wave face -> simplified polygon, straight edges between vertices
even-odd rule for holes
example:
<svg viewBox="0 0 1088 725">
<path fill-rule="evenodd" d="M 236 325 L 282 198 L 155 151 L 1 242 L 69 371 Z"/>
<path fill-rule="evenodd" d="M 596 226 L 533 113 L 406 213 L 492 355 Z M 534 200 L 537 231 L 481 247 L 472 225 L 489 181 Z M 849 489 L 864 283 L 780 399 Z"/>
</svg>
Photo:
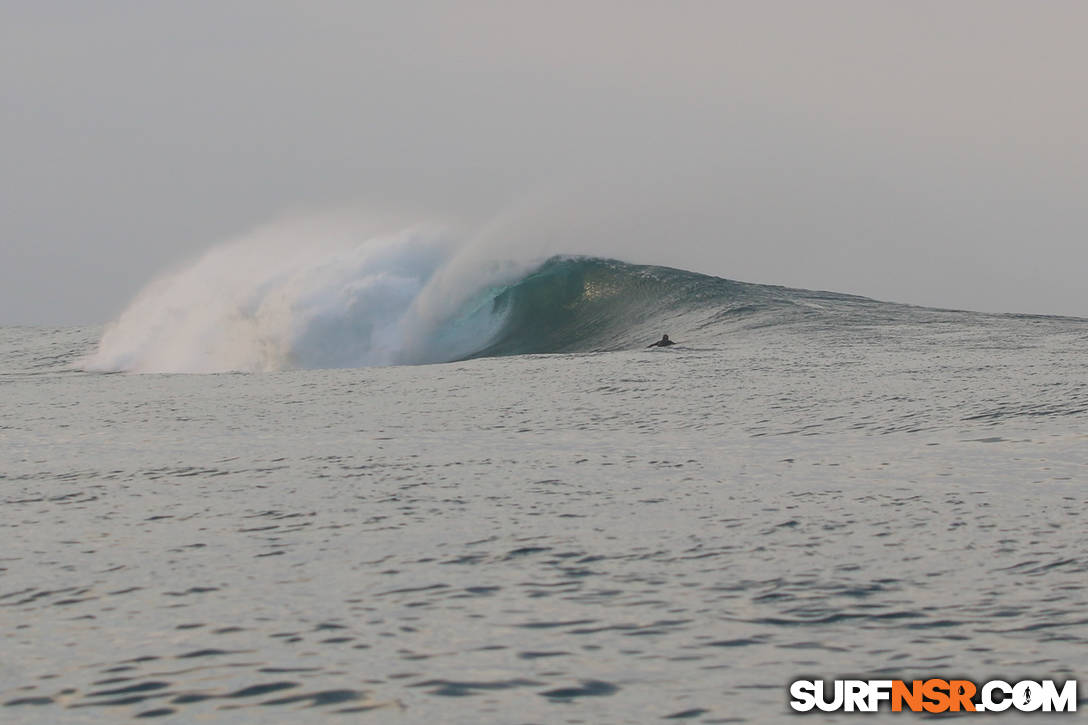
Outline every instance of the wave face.
<svg viewBox="0 0 1088 725">
<path fill-rule="evenodd" d="M 750 317 L 786 302 L 771 288 L 737 282 L 673 268 L 629 264 L 615 259 L 555 256 L 517 282 L 494 293 L 492 305 L 498 314 L 503 314 L 503 324 L 490 342 L 475 354 L 482 355 L 602 351 L 643 347 L 668 332 L 673 338 L 691 336 L 703 328 L 702 340 L 719 333 L 714 324 L 733 315 Z"/>
<path fill-rule="evenodd" d="M 682 342 L 705 344 L 740 327 L 781 323 L 833 300 L 862 300 L 848 296 L 742 283 L 672 268 L 638 265 L 603 258 L 568 256 L 521 264 L 472 261 L 436 232 L 410 231 L 353 242 L 310 244 L 276 244 L 261 236 L 215 248 L 191 265 L 150 284 L 104 333 L 96 352 L 81 362 L 84 369 L 105 371 L 178 372 L 271 371 L 304 368 L 331 368 L 440 362 L 490 355 L 601 351 L 644 347 L 664 333 Z"/>
</svg>

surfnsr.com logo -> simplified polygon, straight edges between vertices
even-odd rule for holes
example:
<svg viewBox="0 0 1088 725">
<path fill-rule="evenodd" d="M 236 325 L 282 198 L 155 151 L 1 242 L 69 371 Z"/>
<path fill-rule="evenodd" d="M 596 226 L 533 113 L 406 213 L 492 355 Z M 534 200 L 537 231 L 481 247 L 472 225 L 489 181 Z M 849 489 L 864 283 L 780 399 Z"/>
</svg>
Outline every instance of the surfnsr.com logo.
<svg viewBox="0 0 1088 725">
<path fill-rule="evenodd" d="M 907 681 L 900 680 L 798 680 L 791 683 L 789 689 L 791 708 L 800 712 L 818 711 L 877 712 L 885 702 L 893 713 L 902 711 L 936 713 L 951 712 L 1002 712 L 1011 709 L 1023 712 L 1075 712 L 1077 704 L 1077 680 L 1067 680 L 1059 687 L 1053 680 L 1008 682 L 1000 680 L 992 680 L 980 685 L 967 680 L 932 679 Z"/>
</svg>

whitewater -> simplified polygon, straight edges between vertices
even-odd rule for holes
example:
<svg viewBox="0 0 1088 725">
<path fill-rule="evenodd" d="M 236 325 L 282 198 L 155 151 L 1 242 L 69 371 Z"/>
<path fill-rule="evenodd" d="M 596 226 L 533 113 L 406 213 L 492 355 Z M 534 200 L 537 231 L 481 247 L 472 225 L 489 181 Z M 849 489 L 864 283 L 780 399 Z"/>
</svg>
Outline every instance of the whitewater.
<svg viewBox="0 0 1088 725">
<path fill-rule="evenodd" d="M 276 225 L 221 245 L 157 278 L 105 327 L 0 327 L 0 720 L 6 723 L 91 723 L 139 718 L 165 722 L 792 723 L 786 692 L 795 678 L 1069 680 L 1088 666 L 1088 493 L 1088 319 L 930 309 L 841 294 L 748 283 L 668 266 L 631 263 L 558 242 L 511 252 L 442 229 L 416 225 L 362 232 L 350 225 L 313 220 Z M 668 349 L 646 348 L 665 332 L 680 344 Z M 820 722 L 853 722 L 858 715 L 824 715 Z M 1069 720 L 1069 716 L 1036 713 L 1033 722 Z M 885 711 L 875 721 L 915 719 Z"/>
</svg>

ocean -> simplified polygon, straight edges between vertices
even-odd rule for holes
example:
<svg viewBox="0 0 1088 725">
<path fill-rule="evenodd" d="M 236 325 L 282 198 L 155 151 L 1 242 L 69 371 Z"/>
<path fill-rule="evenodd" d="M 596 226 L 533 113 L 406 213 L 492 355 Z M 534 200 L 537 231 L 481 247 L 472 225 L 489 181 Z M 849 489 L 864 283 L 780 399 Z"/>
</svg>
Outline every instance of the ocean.
<svg viewBox="0 0 1088 725">
<path fill-rule="evenodd" d="M 238 265 L 222 250 L 150 286 L 115 323 L 104 329 L 0 327 L 0 723 L 96 723 L 147 717 L 165 723 L 433 722 L 452 723 L 792 723 L 788 686 L 795 678 L 1071 680 L 1088 667 L 1088 320 L 936 310 L 844 295 L 741 283 L 681 270 L 585 257 L 559 257 L 531 266 L 490 265 L 469 284 L 454 284 L 443 254 L 401 254 L 402 240 L 362 254 L 344 252 L 312 264 Z M 886 711 L 879 715 L 808 715 L 819 722 L 918 720 Z M 646 348 L 665 332 L 679 343 L 670 349 Z M 1031 721 L 1069 721 L 1070 715 L 1035 714 Z"/>
</svg>

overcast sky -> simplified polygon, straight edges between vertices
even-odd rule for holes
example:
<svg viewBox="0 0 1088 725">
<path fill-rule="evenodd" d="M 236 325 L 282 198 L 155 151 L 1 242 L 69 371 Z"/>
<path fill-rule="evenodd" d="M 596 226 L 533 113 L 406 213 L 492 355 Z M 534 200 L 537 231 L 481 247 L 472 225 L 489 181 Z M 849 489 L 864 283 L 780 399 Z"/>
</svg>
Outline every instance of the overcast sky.
<svg viewBox="0 0 1088 725">
<path fill-rule="evenodd" d="M 1088 316 L 1088 3 L 1076 1 L 638 2 L 415 2 L 224 0 L 201 2 L 0 0 L 0 325 L 108 322 L 154 274 L 287 212 L 349 205 L 411 209 L 423 221 L 454 220 L 470 228 L 518 209 L 573 252 L 607 253 L 634 261 L 668 264 L 741 280 L 827 289 L 925 305 Z"/>
</svg>

